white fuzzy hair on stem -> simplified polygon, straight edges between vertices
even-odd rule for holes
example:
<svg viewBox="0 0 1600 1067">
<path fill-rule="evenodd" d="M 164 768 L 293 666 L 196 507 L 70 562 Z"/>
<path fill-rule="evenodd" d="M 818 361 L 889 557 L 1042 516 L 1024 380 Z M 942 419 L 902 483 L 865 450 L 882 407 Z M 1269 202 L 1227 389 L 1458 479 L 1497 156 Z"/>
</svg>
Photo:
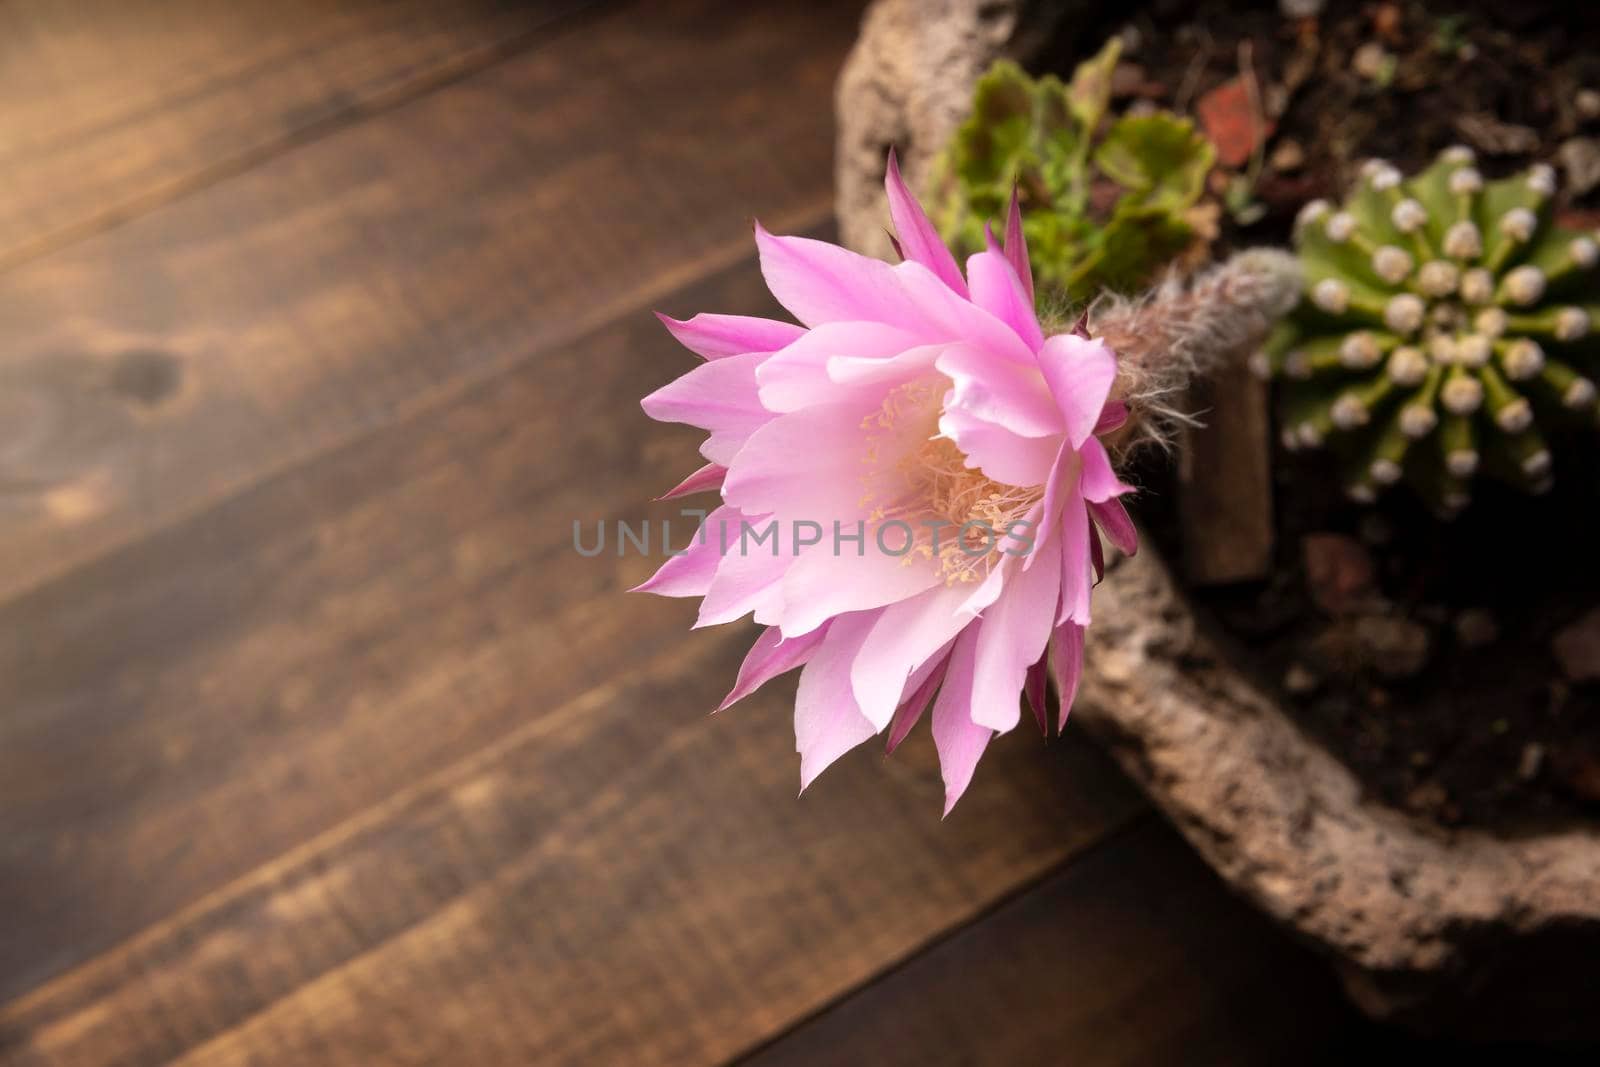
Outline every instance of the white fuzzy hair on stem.
<svg viewBox="0 0 1600 1067">
<path fill-rule="evenodd" d="M 1302 275 L 1295 256 L 1272 249 L 1245 250 L 1186 281 L 1175 272 L 1138 297 L 1102 296 L 1088 310 L 1089 334 L 1104 340 L 1118 355 L 1118 376 L 1112 394 L 1128 404 L 1131 419 L 1114 445 L 1123 453 L 1146 443 L 1170 450 L 1179 428 L 1199 421 L 1182 407 L 1182 398 L 1194 377 L 1212 372 L 1226 360 L 1246 357 L 1261 345 L 1277 320 L 1294 307 L 1302 288 Z"/>
</svg>

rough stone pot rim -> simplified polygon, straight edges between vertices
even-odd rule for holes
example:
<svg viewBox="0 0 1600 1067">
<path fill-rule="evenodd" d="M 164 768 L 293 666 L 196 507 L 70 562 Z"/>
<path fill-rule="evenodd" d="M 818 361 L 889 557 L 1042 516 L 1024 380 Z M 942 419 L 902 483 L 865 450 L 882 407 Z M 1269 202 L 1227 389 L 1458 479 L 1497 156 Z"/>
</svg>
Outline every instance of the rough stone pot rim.
<svg viewBox="0 0 1600 1067">
<path fill-rule="evenodd" d="M 1600 948 L 1600 830 L 1577 827 L 1510 839 L 1479 830 L 1448 830 L 1365 798 L 1351 770 L 1307 734 L 1284 707 L 1264 693 L 1197 626 L 1194 614 L 1156 552 L 1148 548 L 1117 566 L 1097 592 L 1076 718 L 1098 736 L 1216 871 L 1270 914 L 1334 956 L 1353 998 L 1370 1014 L 1399 1018 L 1427 1028 L 1521 1037 L 1600 1037 L 1600 996 L 1584 994 L 1591 981 L 1538 988 L 1545 962 L 1527 963 L 1555 942 L 1557 958 L 1586 977 Z M 962 119 L 978 74 L 1003 51 L 1023 58 L 1057 28 L 1070 29 L 1069 0 L 1050 5 L 1013 0 L 874 0 L 837 86 L 836 196 L 844 243 L 871 255 L 889 255 L 881 181 L 885 149 L 894 144 L 913 183 Z"/>
</svg>

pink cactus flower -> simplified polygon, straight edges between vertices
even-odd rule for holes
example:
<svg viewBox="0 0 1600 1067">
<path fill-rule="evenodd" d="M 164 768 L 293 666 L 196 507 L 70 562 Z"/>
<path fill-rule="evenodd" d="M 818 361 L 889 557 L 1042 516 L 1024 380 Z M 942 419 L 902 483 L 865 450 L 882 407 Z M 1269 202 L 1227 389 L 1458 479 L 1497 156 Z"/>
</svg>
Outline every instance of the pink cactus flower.
<svg viewBox="0 0 1600 1067">
<path fill-rule="evenodd" d="M 802 667 L 794 713 L 802 790 L 844 752 L 881 733 L 891 753 L 928 710 L 944 782 L 946 815 L 965 790 L 990 739 L 1018 725 L 1024 692 L 1043 730 L 1047 655 L 1054 658 L 1064 723 L 1077 685 L 1103 533 L 1126 554 L 1136 549 L 1136 533 L 1118 498 L 1126 492 L 1097 436 L 1121 425 L 1127 411 L 1110 397 L 1117 358 L 1104 344 L 1072 332 L 1045 337 L 1034 309 L 1033 280 L 1014 197 L 1002 246 L 994 238 L 961 269 L 900 177 L 891 153 L 885 188 L 903 262 L 893 266 L 824 242 L 755 230 L 761 268 L 771 293 L 800 323 L 709 313 L 663 323 L 705 362 L 642 401 L 647 415 L 709 431 L 700 452 L 710 462 L 667 495 L 717 490 L 723 502 L 701 524 L 699 537 L 637 589 L 668 596 L 701 597 L 698 627 L 752 615 L 766 629 L 753 645 L 724 708 L 783 672 Z"/>
</svg>

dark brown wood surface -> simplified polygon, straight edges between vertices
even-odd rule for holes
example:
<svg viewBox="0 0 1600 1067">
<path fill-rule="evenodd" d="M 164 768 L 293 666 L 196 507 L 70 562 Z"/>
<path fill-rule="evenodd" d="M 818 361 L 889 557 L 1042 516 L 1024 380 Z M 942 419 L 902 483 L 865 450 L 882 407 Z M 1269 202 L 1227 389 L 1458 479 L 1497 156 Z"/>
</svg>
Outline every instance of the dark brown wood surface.
<svg viewBox="0 0 1600 1067">
<path fill-rule="evenodd" d="M 218 4 L 212 0 L 13 0 L 0 8 L 0 96 L 4 109 L 0 173 L 7 176 L 0 204 L 0 266 L 14 263 L 241 171 L 327 128 L 402 102 L 488 64 L 538 34 L 556 30 L 565 16 L 593 5 L 576 0 L 430 2 L 425 0 L 331 4 L 316 0 Z"/>
<path fill-rule="evenodd" d="M 0 539 L 0 594 L 28 588 L 254 482 L 611 320 L 748 253 L 751 217 L 783 231 L 828 213 L 832 79 L 857 20 L 853 6 L 672 4 L 588 16 L 469 78 L 274 157 L 249 171 L 0 276 L 0 387 L 13 432 L 3 473 L 7 524 Z"/>
<path fill-rule="evenodd" d="M 996 744 L 956 813 L 941 822 L 937 767 L 925 736 L 888 760 L 856 751 L 797 801 L 788 682 L 711 718 L 754 631 L 743 625 L 690 633 L 692 605 L 624 594 L 655 565 L 649 559 L 576 556 L 570 523 L 675 515 L 650 499 L 694 466 L 695 434 L 645 421 L 637 398 L 692 365 L 647 311 L 773 313 L 750 253 L 749 216 L 780 230 L 828 231 L 833 79 L 858 22 L 860 6 L 694 0 L 625 4 L 240 3 L 9 6 L 0 12 L 0 145 L 10 197 L 0 209 L 0 979 L 0 1062 L 23 1064 L 720 1063 L 750 1052 L 802 1062 L 820 1039 L 848 1062 L 872 1062 L 882 1048 L 874 1017 L 925 999 L 983 1013 L 950 1034 L 952 1056 L 1021 1010 L 1002 991 L 1051 978 L 1087 992 L 1048 1040 L 1156 1064 L 1194 1032 L 1218 1045 L 1256 1025 L 1224 994 L 1255 995 L 1269 970 L 1293 977 L 1275 1002 L 1324 1028 L 1338 1012 L 1316 965 L 1235 904 L 1171 836 L 1124 829 L 1151 819 L 1130 787 L 1080 735 L 1045 745 L 1022 730 Z M 994 994 L 972 995 L 938 978 L 950 966 L 993 977 Z M 1237 1043 L 1257 1063 L 1285 1048 L 1282 1027 Z M 1018 1055 L 1056 1047 L 1028 1029 L 984 1049 Z M 940 1036 L 920 1023 L 905 1032 L 937 1063 Z M 1199 958 L 1225 941 L 1238 960 L 1220 971 Z"/>
<path fill-rule="evenodd" d="M 1150 817 L 1049 876 L 1047 880 L 772 1043 L 748 1060 L 749 1067 L 825 1067 L 836 1064 L 1069 1064 L 1080 1067 L 1138 1064 L 1214 1065 L 1344 1063 L 1340 1042 L 1360 1026 L 1334 992 L 1332 975 L 1309 965 L 1304 954 L 1227 893 L 1172 830 Z"/>
</svg>

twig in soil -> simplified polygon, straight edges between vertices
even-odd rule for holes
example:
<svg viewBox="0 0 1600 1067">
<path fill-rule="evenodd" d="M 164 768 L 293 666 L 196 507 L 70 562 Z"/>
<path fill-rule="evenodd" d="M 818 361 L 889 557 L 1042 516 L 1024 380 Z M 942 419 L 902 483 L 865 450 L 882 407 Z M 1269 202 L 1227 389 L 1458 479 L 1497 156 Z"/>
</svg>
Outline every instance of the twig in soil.
<svg viewBox="0 0 1600 1067">
<path fill-rule="evenodd" d="M 1188 112 L 1188 106 L 1213 51 L 1213 38 L 1203 27 L 1195 27 L 1201 39 L 1201 45 L 1189 63 L 1174 99 L 1174 110 L 1180 114 Z"/>
<path fill-rule="evenodd" d="M 1240 41 L 1238 47 L 1238 61 L 1249 106 L 1254 146 L 1245 174 L 1249 189 L 1253 191 L 1259 177 L 1265 154 L 1266 126 L 1259 83 L 1253 68 L 1253 41 L 1247 38 Z"/>
</svg>

